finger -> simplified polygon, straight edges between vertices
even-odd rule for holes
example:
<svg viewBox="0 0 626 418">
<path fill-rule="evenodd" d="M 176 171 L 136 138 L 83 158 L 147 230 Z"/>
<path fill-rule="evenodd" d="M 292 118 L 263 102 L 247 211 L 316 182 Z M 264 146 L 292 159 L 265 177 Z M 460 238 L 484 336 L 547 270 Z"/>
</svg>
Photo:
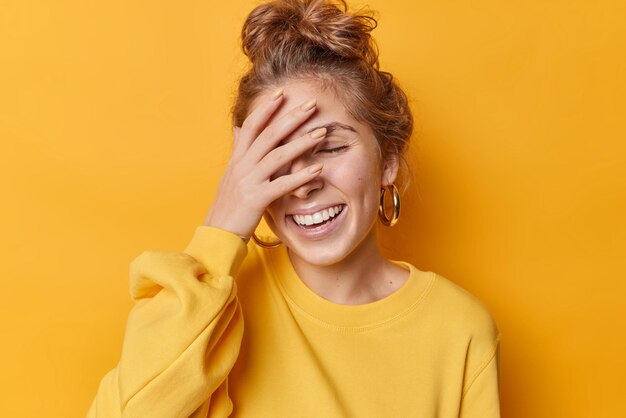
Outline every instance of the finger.
<svg viewBox="0 0 626 418">
<path fill-rule="evenodd" d="M 280 170 L 284 166 L 290 164 L 294 159 L 321 142 L 324 138 L 327 132 L 327 128 L 319 128 L 309 134 L 274 149 L 270 152 L 260 161 L 255 170 L 255 175 L 261 180 L 268 179 L 273 174 Z"/>
<path fill-rule="evenodd" d="M 265 100 L 247 116 L 242 125 L 239 134 L 238 139 L 240 139 L 236 149 L 234 149 L 233 154 L 239 155 L 243 155 L 247 150 L 255 139 L 262 131 L 266 126 L 268 121 L 282 102 L 284 95 L 284 90 L 281 88 L 275 90 L 269 98 Z"/>
<path fill-rule="evenodd" d="M 272 202 L 277 199 L 294 190 L 310 181 L 316 177 L 321 173 L 324 164 L 318 163 L 302 169 L 292 174 L 281 176 L 270 182 L 266 187 L 266 195 Z"/>
<path fill-rule="evenodd" d="M 259 161 L 272 150 L 284 139 L 290 134 L 313 114 L 316 108 L 316 100 L 312 99 L 293 109 L 279 119 L 267 126 L 250 146 L 246 157 L 251 159 L 252 163 L 256 163 Z"/>
</svg>

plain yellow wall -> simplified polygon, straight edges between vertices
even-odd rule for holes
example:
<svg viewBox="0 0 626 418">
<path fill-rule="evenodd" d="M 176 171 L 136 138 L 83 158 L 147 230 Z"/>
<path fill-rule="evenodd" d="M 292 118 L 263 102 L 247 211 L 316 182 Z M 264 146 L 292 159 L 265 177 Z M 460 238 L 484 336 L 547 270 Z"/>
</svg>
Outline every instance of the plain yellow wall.
<svg viewBox="0 0 626 418">
<path fill-rule="evenodd" d="M 626 320 L 624 256 L 626 252 L 626 156 L 624 116 L 626 110 L 624 2 L 566 0 L 509 2 L 489 0 L 457 1 L 372 0 L 368 4 L 379 13 L 379 27 L 374 33 L 380 45 L 382 68 L 394 73 L 411 98 L 417 124 L 411 156 L 415 181 L 403 201 L 402 219 L 382 237 L 388 255 L 447 276 L 480 297 L 490 308 L 502 332 L 501 373 L 503 417 L 623 417 L 623 379 L 626 374 Z M 254 2 L 69 1 L 2 0 L 0 4 L 0 178 L 3 198 L 0 207 L 2 267 L 0 297 L 1 417 L 84 417 L 101 377 L 117 363 L 130 301 L 128 294 L 128 267 L 133 258 L 146 249 L 182 250 L 204 217 L 229 154 L 230 134 L 228 112 L 237 78 L 245 64 L 239 51 L 238 32 Z"/>
</svg>

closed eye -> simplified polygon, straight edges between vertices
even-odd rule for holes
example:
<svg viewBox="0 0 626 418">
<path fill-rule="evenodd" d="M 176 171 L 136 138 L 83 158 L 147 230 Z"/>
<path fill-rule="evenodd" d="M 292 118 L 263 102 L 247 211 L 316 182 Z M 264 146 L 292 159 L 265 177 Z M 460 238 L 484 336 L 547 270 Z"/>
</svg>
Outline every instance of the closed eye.
<svg viewBox="0 0 626 418">
<path fill-rule="evenodd" d="M 318 152 L 330 153 L 334 153 L 339 152 L 349 147 L 346 145 L 338 147 L 325 149 L 318 150 Z"/>
</svg>

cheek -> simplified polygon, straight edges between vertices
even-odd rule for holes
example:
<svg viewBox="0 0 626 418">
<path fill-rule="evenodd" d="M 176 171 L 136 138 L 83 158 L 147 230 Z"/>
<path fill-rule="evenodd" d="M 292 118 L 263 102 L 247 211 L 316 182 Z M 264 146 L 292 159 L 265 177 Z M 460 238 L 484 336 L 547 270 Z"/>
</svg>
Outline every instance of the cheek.
<svg viewBox="0 0 626 418">
<path fill-rule="evenodd" d="M 380 175 L 371 164 L 367 158 L 356 156 L 353 158 L 337 159 L 331 163 L 325 163 L 326 174 L 326 178 L 329 183 L 334 185 L 350 199 L 363 200 L 368 203 L 373 197 L 377 198 L 378 183 Z"/>
<path fill-rule="evenodd" d="M 279 210 L 282 206 L 282 200 L 285 198 L 279 198 L 273 202 L 267 207 L 266 211 L 270 218 L 272 219 L 276 219 L 277 214 L 283 211 Z M 267 223 L 271 223 L 271 220 L 270 222 Z"/>
</svg>

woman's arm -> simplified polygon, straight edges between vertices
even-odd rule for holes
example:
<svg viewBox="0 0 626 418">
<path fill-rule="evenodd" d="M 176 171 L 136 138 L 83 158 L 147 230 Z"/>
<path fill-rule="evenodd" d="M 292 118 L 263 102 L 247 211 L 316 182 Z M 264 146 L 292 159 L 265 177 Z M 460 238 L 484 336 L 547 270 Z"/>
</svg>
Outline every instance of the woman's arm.
<svg viewBox="0 0 626 418">
<path fill-rule="evenodd" d="M 145 251 L 130 264 L 130 293 L 135 304 L 129 314 L 122 353 L 118 365 L 103 378 L 88 414 L 88 418 L 141 417 L 224 417 L 233 410 L 227 391 L 227 377 L 238 356 L 243 329 L 241 311 L 236 295 L 235 275 L 248 250 L 242 240 L 232 233 L 208 226 L 199 226 L 185 252 Z"/>
<path fill-rule="evenodd" d="M 192 242 L 184 252 L 146 251 L 131 263 L 131 296 L 135 304 L 129 316 L 121 358 L 118 366 L 104 377 L 88 414 L 89 418 L 140 417 L 221 417 L 229 414 L 233 408 L 227 393 L 227 376 L 237 358 L 243 330 L 243 322 L 236 294 L 234 276 L 247 250 L 245 243 L 250 238 L 268 205 L 279 197 L 316 177 L 323 167 L 319 164 L 273 178 L 274 174 L 282 167 L 320 142 L 326 134 L 326 129 L 322 128 L 286 144 L 279 144 L 315 112 L 315 100 L 310 100 L 274 121 L 272 117 L 283 101 L 283 89 L 263 99 L 240 126 L 234 128 L 234 147 L 229 163 L 219 183 L 216 196 L 203 225 L 197 228 Z"/>
</svg>

